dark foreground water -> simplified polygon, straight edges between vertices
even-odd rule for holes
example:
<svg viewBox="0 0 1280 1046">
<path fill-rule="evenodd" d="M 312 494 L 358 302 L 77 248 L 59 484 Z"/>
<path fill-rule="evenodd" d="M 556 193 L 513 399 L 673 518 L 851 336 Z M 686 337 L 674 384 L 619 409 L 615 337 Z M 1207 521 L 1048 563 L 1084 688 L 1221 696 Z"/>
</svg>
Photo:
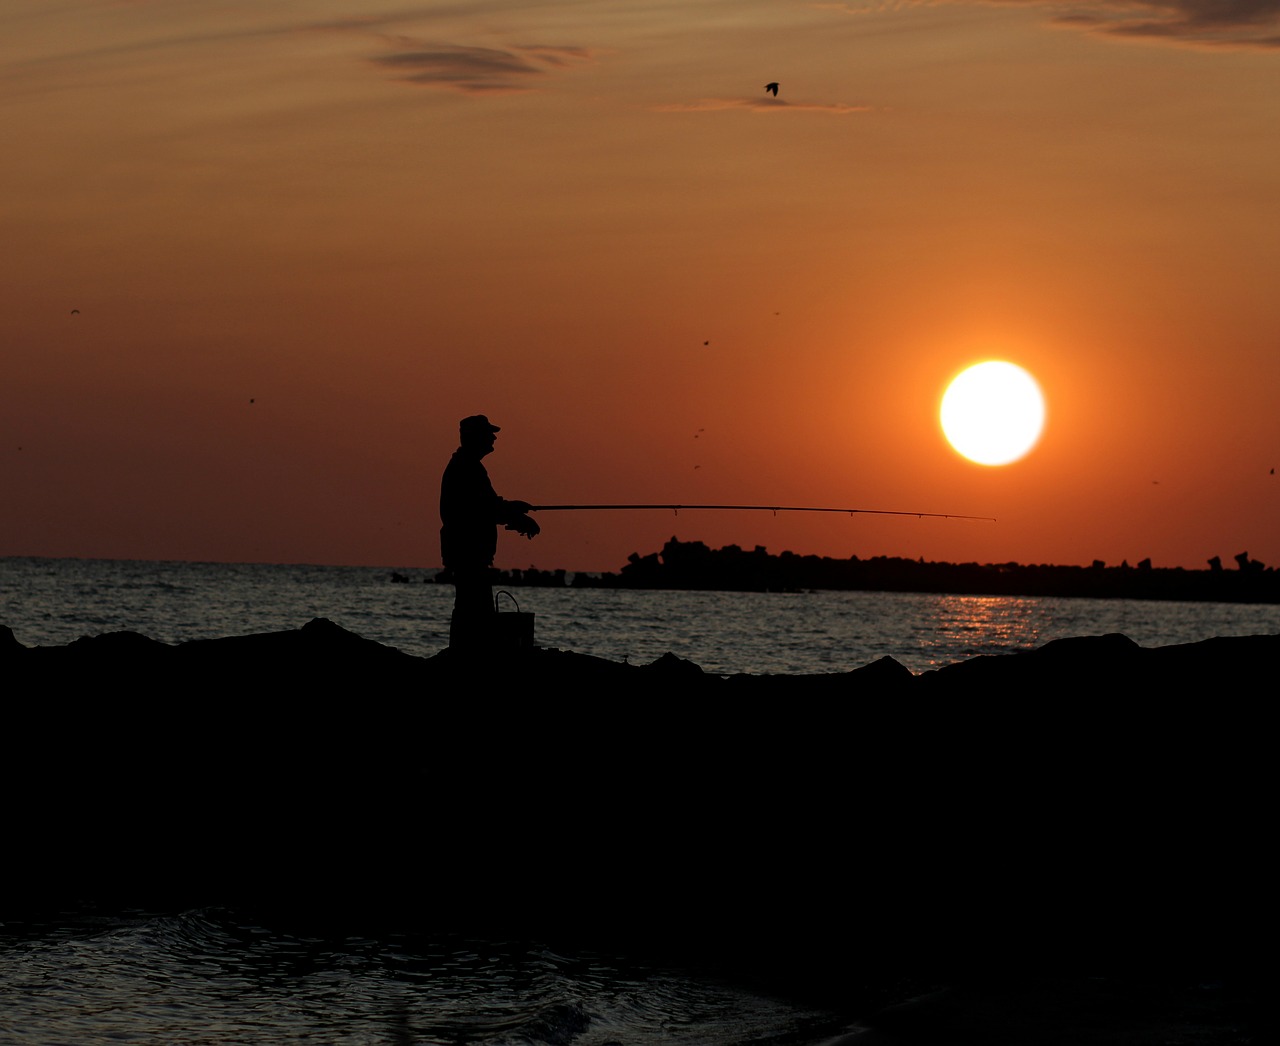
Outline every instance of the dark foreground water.
<svg viewBox="0 0 1280 1046">
<path fill-rule="evenodd" d="M 217 1045 L 281 1043 L 380 1044 L 435 1046 L 522 1044 L 662 1044 L 698 1046 L 816 1042 L 842 1026 L 842 1015 L 779 1000 L 704 976 L 606 954 L 560 954 L 539 942 L 424 935 L 384 930 L 375 938 L 265 926 L 232 909 L 215 907 L 174 913 L 65 911 L 34 922 L 12 921 L 0 933 L 0 1040 L 16 1044 L 180 1043 Z"/>
<path fill-rule="evenodd" d="M 1257 1004 L 1268 989 L 1259 975 L 1200 970 L 1161 976 L 1151 969 L 1121 975 L 1008 965 L 998 976 L 981 969 L 951 980 L 882 976 L 847 983 L 846 1004 L 814 1005 L 694 969 L 598 951 L 569 951 L 531 940 L 389 931 L 370 934 L 275 926 L 235 909 L 215 906 L 176 912 L 71 908 L 0 925 L 0 1041 L 15 1046 L 94 1046 L 129 1043 L 199 1046 L 283 1046 L 302 1042 L 346 1046 L 623 1046 L 1030 1046 L 1248 1046 L 1257 1040 Z"/>
</svg>

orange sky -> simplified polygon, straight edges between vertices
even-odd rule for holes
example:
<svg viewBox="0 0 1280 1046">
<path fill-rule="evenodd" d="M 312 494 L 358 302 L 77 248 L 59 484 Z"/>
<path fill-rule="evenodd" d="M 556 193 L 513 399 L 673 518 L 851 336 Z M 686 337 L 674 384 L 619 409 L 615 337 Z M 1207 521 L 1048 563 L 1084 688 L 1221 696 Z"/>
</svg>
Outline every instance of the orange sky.
<svg viewBox="0 0 1280 1046">
<path fill-rule="evenodd" d="M 483 411 L 504 429 L 488 466 L 499 492 L 539 503 L 653 502 L 817 505 L 997 516 L 996 525 L 898 517 L 747 513 L 546 513 L 534 544 L 504 534 L 498 566 L 612 570 L 672 538 L 837 556 L 886 554 L 956 561 L 1086 564 L 1094 560 L 1194 567 L 1241 552 L 1280 566 L 1280 235 L 1280 1 L 1235 6 L 1202 0 L 889 4 L 687 0 L 676 3 L 422 3 L 7 0 L 0 10 L 0 375 L 0 554 L 437 566 L 437 484 L 462 416 Z M 1048 401 L 1048 427 L 1031 455 L 1001 469 L 971 465 L 947 446 L 936 419 L 944 386 L 960 368 L 988 357 L 1019 362 L 1038 378 Z"/>
</svg>

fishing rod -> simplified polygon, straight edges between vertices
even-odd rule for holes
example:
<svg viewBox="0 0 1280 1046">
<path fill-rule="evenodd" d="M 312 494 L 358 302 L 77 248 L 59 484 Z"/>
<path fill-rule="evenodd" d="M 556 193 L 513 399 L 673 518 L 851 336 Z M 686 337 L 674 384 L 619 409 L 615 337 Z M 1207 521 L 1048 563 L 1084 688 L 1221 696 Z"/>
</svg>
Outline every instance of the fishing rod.
<svg viewBox="0 0 1280 1046">
<path fill-rule="evenodd" d="M 751 505 L 691 505 L 669 504 L 603 504 L 585 505 L 532 505 L 529 511 L 638 510 L 669 510 L 676 514 L 683 510 L 762 511 L 779 512 L 822 512 L 848 514 L 881 514 L 997 522 L 994 517 L 977 516 L 946 513 L 850 508 Z"/>
</svg>

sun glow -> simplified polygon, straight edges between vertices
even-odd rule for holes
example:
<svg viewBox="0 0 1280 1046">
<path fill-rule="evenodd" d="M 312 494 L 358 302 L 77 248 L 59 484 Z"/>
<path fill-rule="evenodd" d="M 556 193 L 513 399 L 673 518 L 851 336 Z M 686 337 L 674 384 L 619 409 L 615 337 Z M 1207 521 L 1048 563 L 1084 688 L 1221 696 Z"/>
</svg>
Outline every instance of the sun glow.
<svg viewBox="0 0 1280 1046">
<path fill-rule="evenodd" d="M 1035 445 L 1041 435 L 1045 418 L 1045 402 L 1038 384 L 1026 370 L 1012 363 L 992 360 L 970 366 L 951 381 L 941 401 L 940 423 L 947 440 L 960 455 L 979 464 L 993 466 L 1009 464 L 1025 456 Z"/>
</svg>

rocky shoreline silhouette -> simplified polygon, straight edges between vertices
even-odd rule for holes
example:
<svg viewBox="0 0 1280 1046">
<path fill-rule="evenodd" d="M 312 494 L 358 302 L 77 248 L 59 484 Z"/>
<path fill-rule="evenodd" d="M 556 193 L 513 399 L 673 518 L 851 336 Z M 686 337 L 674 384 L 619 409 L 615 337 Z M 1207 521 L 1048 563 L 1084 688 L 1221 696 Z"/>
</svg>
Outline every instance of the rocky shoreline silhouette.
<svg viewBox="0 0 1280 1046">
<path fill-rule="evenodd" d="M 809 676 L 716 676 L 670 655 L 635 666 L 557 650 L 520 649 L 482 659 L 409 656 L 317 618 L 297 629 L 168 645 L 130 631 L 87 637 L 62 646 L 26 648 L 0 627 L 0 673 L 6 681 L 8 884 L 0 915 L 81 900 L 153 910 L 230 903 L 306 933 L 387 930 L 501 934 L 693 965 L 843 1008 L 888 984 L 900 998 L 946 984 L 950 992 L 881 1013 L 852 1043 L 1083 1043 L 1246 1042 L 1270 888 L 1263 848 L 1270 819 L 1268 693 L 1280 661 L 1280 636 L 1242 636 L 1147 650 L 1116 634 L 1059 640 L 1027 653 L 977 657 L 916 676 L 888 657 L 843 673 Z"/>
<path fill-rule="evenodd" d="M 229 689 L 238 694 L 268 694 L 312 686 L 319 692 L 373 688 L 381 692 L 465 692 L 476 679 L 491 687 L 542 690 L 564 696 L 589 695 L 598 690 L 647 696 L 655 691 L 708 696 L 817 694 L 858 698 L 902 694 L 1004 697 L 1173 695 L 1194 686 L 1220 693 L 1245 692 L 1273 674 L 1280 661 L 1280 634 L 1223 637 L 1145 649 L 1122 634 L 1057 639 L 1030 651 L 978 656 L 915 674 L 890 656 L 840 672 L 797 675 L 708 673 L 695 663 L 669 653 L 643 666 L 558 649 L 511 645 L 468 656 L 446 648 L 432 657 L 418 657 L 358 636 L 325 619 L 314 619 L 297 630 L 166 644 L 128 630 L 82 638 L 62 646 L 25 647 L 7 626 L 0 626 L 0 670 L 12 682 L 38 686 L 102 686 L 109 680 L 123 680 L 131 693 L 160 695 L 177 686 L 188 692 Z"/>
<path fill-rule="evenodd" d="M 1013 562 L 993 564 L 935 562 L 884 556 L 844 559 L 787 552 L 772 554 L 760 545 L 749 551 L 733 544 L 716 550 L 699 541 L 683 542 L 674 537 L 658 552 L 642 556 L 634 552 L 620 571 L 596 574 L 532 568 L 494 571 L 494 583 L 507 587 L 573 587 L 786 592 L 818 590 L 842 590 L 943 593 L 947 594 L 1280 603 L 1280 572 L 1242 552 L 1234 556 L 1235 568 L 1225 568 L 1220 557 L 1209 558 L 1206 569 L 1160 568 L 1145 558 L 1134 566 L 1094 561 L 1090 566 L 1026 565 Z M 449 582 L 447 571 L 426 580 Z M 391 580 L 409 581 L 409 576 L 396 572 Z"/>
</svg>

